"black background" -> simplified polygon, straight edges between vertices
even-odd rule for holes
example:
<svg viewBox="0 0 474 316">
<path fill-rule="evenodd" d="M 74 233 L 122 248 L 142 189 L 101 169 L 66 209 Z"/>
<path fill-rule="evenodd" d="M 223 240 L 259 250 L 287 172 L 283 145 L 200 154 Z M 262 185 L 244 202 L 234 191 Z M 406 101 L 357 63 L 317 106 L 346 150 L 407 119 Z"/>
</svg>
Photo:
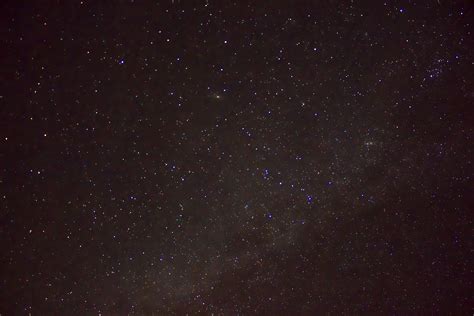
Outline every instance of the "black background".
<svg viewBox="0 0 474 316">
<path fill-rule="evenodd" d="M 31 315 L 219 314 L 461 314 L 472 315 L 473 107 L 474 103 L 473 30 L 473 1 L 173 1 L 3 1 L 1 5 L 0 188 L 0 224 L 1 254 L 0 313 L 7 315 Z"/>
</svg>

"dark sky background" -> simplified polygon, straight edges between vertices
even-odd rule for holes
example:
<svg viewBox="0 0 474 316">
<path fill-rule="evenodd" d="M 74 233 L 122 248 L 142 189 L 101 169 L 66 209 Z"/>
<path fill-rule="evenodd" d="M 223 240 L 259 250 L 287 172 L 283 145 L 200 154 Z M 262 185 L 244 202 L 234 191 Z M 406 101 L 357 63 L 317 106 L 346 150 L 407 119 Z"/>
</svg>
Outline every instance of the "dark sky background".
<svg viewBox="0 0 474 316">
<path fill-rule="evenodd" d="M 7 315 L 162 315 L 204 314 L 211 315 L 473 314 L 473 175 L 474 77 L 473 2 L 437 0 L 411 1 L 75 1 L 17 1 L 1 3 L 0 152 L 0 314 Z"/>
</svg>

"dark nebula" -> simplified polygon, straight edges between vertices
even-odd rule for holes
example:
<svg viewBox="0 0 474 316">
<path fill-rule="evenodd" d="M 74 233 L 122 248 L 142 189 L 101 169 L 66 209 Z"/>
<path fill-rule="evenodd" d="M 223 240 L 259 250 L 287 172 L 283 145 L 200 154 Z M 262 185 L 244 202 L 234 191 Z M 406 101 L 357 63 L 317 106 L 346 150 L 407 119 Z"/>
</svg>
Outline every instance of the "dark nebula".
<svg viewBox="0 0 474 316">
<path fill-rule="evenodd" d="M 1 2 L 0 157 L 0 315 L 342 315 L 473 315 L 473 241 L 474 3 L 470 1 L 425 0 L 421 1 L 277 1 L 176 0 L 162 1 L 6 1 Z"/>
</svg>

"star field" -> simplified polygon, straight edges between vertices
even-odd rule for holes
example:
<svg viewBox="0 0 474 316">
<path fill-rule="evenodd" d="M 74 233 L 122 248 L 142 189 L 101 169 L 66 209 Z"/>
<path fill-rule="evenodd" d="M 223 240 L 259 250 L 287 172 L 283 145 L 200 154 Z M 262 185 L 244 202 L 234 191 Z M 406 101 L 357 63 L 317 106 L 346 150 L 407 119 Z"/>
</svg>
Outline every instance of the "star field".
<svg viewBox="0 0 474 316">
<path fill-rule="evenodd" d="M 136 1 L 5 1 L 1 3 L 0 154 L 0 315 L 288 315 L 443 314 L 470 315 L 474 312 L 472 260 L 474 66 L 473 1 L 454 1 Z"/>
</svg>

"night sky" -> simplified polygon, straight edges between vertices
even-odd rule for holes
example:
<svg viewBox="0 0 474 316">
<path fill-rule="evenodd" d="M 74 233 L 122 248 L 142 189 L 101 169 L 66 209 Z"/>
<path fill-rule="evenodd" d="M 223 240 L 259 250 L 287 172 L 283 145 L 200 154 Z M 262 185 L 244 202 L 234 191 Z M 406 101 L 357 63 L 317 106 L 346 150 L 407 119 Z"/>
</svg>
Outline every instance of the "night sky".
<svg viewBox="0 0 474 316">
<path fill-rule="evenodd" d="M 473 314 L 474 310 L 473 236 L 474 186 L 473 180 L 474 80 L 474 3 L 470 1 L 425 0 L 421 1 L 184 1 L 5 1 L 1 3 L 0 102 L 0 314 L 4 315 L 201 315 Z"/>
</svg>

